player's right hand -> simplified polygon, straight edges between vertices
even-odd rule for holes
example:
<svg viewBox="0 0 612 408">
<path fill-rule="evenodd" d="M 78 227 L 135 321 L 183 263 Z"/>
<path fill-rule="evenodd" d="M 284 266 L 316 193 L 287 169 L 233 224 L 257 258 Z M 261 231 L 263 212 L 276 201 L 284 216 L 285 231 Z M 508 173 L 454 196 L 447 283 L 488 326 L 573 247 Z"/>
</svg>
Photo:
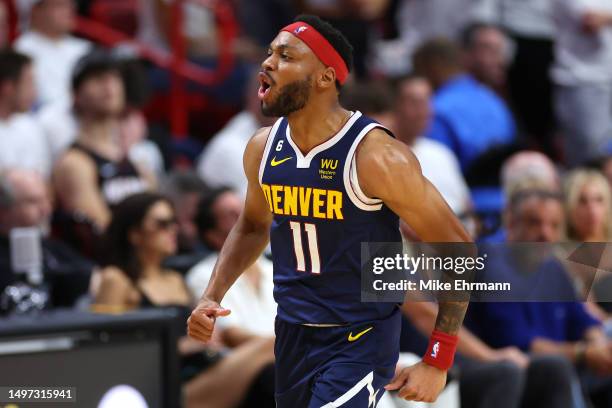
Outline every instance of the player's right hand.
<svg viewBox="0 0 612 408">
<path fill-rule="evenodd" d="M 203 298 L 193 311 L 187 321 L 188 329 L 188 335 L 196 340 L 204 342 L 208 342 L 212 335 L 216 318 L 229 315 L 231 311 L 220 306 L 218 302 Z"/>
</svg>

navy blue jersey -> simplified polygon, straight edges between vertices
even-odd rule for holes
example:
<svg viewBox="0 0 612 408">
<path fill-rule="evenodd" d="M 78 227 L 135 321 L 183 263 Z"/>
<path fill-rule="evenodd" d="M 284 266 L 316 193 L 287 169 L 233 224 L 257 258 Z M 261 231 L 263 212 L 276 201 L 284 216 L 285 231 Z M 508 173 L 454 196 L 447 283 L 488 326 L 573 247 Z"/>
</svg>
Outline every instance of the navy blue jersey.
<svg viewBox="0 0 612 408">
<path fill-rule="evenodd" d="M 299 324 L 305 323 L 332 324 L 352 323 L 382 319 L 392 314 L 398 305 L 391 303 L 362 303 L 360 268 L 361 242 L 397 242 L 401 240 L 398 217 L 379 200 L 365 196 L 358 184 L 355 154 L 357 146 L 370 130 L 382 126 L 356 111 L 339 132 L 330 139 L 304 155 L 291 138 L 290 128 L 286 118 L 280 118 L 270 130 L 259 172 L 259 181 L 273 216 L 270 236 L 274 269 L 274 295 L 278 305 L 278 316 L 287 322 Z"/>
</svg>

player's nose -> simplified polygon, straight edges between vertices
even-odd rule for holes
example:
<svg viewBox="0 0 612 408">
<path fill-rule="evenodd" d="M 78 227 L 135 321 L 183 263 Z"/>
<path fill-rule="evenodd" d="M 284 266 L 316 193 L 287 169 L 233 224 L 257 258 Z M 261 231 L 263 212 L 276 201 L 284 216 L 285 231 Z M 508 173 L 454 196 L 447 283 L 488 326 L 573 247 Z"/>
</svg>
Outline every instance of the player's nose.
<svg viewBox="0 0 612 408">
<path fill-rule="evenodd" d="M 275 58 L 273 53 L 265 58 L 261 65 L 262 70 L 267 71 L 269 71 L 274 70 L 275 66 Z"/>
</svg>

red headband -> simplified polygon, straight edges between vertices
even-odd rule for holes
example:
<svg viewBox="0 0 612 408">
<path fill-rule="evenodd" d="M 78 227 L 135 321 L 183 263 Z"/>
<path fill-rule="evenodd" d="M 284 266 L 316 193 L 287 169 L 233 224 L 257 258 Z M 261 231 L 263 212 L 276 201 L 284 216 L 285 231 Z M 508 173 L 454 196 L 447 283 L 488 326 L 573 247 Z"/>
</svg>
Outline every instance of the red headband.
<svg viewBox="0 0 612 408">
<path fill-rule="evenodd" d="M 290 33 L 305 43 L 310 48 L 324 65 L 334 68 L 337 79 L 340 84 L 344 84 L 348 76 L 348 69 L 343 59 L 329 42 L 317 31 L 313 27 L 306 23 L 298 21 L 282 28 L 281 31 L 285 31 Z"/>
</svg>

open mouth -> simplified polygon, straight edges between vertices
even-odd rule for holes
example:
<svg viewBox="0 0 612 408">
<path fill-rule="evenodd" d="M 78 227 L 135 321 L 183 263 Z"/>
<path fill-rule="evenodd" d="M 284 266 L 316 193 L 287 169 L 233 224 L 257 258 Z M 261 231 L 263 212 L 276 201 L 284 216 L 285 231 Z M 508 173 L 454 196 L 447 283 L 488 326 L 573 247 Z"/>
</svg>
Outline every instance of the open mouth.
<svg viewBox="0 0 612 408">
<path fill-rule="evenodd" d="M 258 91 L 258 96 L 260 100 L 262 100 L 268 95 L 273 83 L 272 79 L 266 74 L 260 71 L 259 75 L 259 79 L 260 85 Z"/>
</svg>

